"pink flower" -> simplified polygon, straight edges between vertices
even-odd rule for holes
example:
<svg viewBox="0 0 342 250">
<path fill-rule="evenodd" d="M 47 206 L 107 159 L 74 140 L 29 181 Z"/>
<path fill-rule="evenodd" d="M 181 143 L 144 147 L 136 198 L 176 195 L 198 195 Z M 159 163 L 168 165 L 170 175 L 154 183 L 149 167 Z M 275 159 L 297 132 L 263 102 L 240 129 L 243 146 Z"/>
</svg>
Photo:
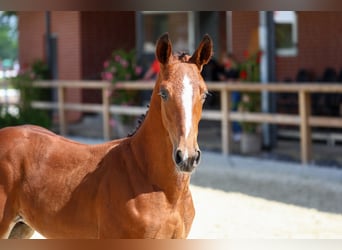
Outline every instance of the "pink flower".
<svg viewBox="0 0 342 250">
<path fill-rule="evenodd" d="M 119 62 L 121 60 L 121 56 L 117 55 L 116 54 L 114 58 L 115 60 L 115 61 Z"/>
<path fill-rule="evenodd" d="M 136 66 L 135 68 L 135 72 L 138 76 L 139 75 L 142 73 L 142 67 L 138 66 Z"/>
<path fill-rule="evenodd" d="M 111 72 L 105 72 L 104 75 L 104 79 L 107 80 L 111 81 L 113 78 L 113 76 Z"/>
<path fill-rule="evenodd" d="M 109 60 L 106 60 L 103 64 L 104 68 L 107 68 L 109 65 Z"/>
<path fill-rule="evenodd" d="M 123 58 L 120 62 L 123 67 L 126 68 L 128 67 L 128 62 L 124 59 Z"/>
</svg>

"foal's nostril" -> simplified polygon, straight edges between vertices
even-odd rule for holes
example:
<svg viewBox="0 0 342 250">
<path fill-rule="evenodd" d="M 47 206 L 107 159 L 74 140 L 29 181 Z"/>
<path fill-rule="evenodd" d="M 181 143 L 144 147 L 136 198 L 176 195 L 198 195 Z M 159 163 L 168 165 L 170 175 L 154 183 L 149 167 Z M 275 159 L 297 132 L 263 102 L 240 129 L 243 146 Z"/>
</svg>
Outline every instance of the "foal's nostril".
<svg viewBox="0 0 342 250">
<path fill-rule="evenodd" d="M 199 163 L 201 158 L 201 151 L 199 150 L 195 150 L 189 157 L 187 153 L 184 155 L 183 151 L 179 149 L 175 151 L 174 156 L 174 161 L 181 171 L 187 172 L 191 172 Z"/>
<path fill-rule="evenodd" d="M 175 154 L 175 163 L 178 165 L 182 163 L 183 159 L 183 155 L 181 150 L 177 150 Z"/>
<path fill-rule="evenodd" d="M 197 166 L 200 162 L 201 158 L 201 151 L 200 150 L 196 150 L 196 154 L 195 163 Z"/>
</svg>

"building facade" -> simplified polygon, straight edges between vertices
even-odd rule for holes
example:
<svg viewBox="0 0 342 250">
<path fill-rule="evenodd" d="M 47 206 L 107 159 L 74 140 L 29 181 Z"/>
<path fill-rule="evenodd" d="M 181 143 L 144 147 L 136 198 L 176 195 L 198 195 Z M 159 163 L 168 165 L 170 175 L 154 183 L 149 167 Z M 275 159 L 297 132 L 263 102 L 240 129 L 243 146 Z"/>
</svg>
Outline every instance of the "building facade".
<svg viewBox="0 0 342 250">
<path fill-rule="evenodd" d="M 208 33 L 214 40 L 215 59 L 219 60 L 221 53 L 232 52 L 239 61 L 244 61 L 245 51 L 258 46 L 259 39 L 260 13 L 256 11 L 186 12 L 92 12 L 52 11 L 51 16 L 51 33 L 56 39 L 57 43 L 56 60 L 59 79 L 100 79 L 100 74 L 103 67 L 103 63 L 115 49 L 121 48 L 129 50 L 136 49 L 139 60 L 146 67 L 154 56 L 154 43 L 159 35 L 168 31 L 178 50 L 185 50 L 191 53 L 198 43 L 203 34 Z M 304 69 L 310 72 L 310 80 L 316 81 L 321 79 L 326 69 L 332 67 L 338 74 L 342 68 L 342 32 L 342 12 L 303 12 L 291 12 L 283 17 L 282 13 L 274 12 L 276 39 L 280 39 L 279 47 L 275 57 L 275 81 L 295 81 L 300 70 Z M 38 59 L 46 60 L 46 12 L 18 12 L 19 22 L 19 60 L 21 67 L 26 67 Z M 73 90 L 67 93 L 68 99 L 77 102 L 97 102 L 99 93 L 94 92 Z M 291 47 L 287 54 L 283 52 L 286 46 Z M 81 118 L 74 114 L 72 120 Z"/>
</svg>

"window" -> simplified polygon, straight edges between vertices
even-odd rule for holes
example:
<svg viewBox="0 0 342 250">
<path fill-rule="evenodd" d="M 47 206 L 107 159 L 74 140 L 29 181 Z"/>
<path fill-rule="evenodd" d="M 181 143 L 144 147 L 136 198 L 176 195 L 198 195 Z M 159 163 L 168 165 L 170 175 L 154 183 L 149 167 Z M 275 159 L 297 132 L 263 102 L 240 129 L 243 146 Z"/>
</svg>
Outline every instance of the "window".
<svg viewBox="0 0 342 250">
<path fill-rule="evenodd" d="M 278 56 L 297 56 L 297 17 L 294 11 L 274 11 L 275 32 L 276 48 L 276 52 Z"/>
<path fill-rule="evenodd" d="M 194 38 L 193 31 L 193 12 L 164 12 L 144 11 L 142 13 L 143 35 L 143 44 L 142 49 L 144 54 L 154 53 L 155 49 L 155 43 L 159 36 L 168 31 L 173 44 L 173 49 L 175 52 L 180 51 L 191 52 L 193 48 L 193 42 Z"/>
</svg>

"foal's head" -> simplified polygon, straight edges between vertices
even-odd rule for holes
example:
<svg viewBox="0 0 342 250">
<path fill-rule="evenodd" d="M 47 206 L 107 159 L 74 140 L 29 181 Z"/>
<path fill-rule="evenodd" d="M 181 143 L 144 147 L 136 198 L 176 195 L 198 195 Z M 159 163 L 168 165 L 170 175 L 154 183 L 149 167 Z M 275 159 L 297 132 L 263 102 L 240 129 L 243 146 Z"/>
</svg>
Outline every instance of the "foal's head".
<svg viewBox="0 0 342 250">
<path fill-rule="evenodd" d="M 157 58 L 161 65 L 161 70 L 159 76 L 159 89 L 158 89 L 161 100 L 161 114 L 163 124 L 168 133 L 173 149 L 172 155 L 176 166 L 179 171 L 190 172 L 199 164 L 201 156 L 201 152 L 197 143 L 198 127 L 202 111 L 202 106 L 205 100 L 207 93 L 207 88 L 201 74 L 202 67 L 209 61 L 212 55 L 212 41 L 208 35 L 204 36 L 199 46 L 192 56 L 184 55 L 172 55 L 172 46 L 167 33 L 165 34 L 157 41 L 156 54 Z"/>
</svg>

